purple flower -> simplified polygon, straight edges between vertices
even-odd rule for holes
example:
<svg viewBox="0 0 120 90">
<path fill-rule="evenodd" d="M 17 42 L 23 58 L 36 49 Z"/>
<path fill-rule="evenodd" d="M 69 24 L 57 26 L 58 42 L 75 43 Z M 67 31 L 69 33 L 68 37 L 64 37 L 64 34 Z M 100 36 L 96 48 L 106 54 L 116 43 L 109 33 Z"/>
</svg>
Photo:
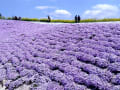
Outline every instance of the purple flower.
<svg viewBox="0 0 120 90">
<path fill-rule="evenodd" d="M 108 68 L 111 72 L 118 73 L 120 72 L 120 62 L 116 62 L 111 64 L 110 64 Z"/>
<path fill-rule="evenodd" d="M 5 85 L 8 90 L 13 90 L 19 88 L 22 84 L 31 85 L 30 90 L 87 90 L 92 89 L 99 90 L 120 90 L 120 74 L 119 76 L 120 70 L 120 54 L 119 49 L 120 49 L 119 45 L 120 37 L 120 24 L 105 24 L 101 23 L 85 24 L 39 24 L 23 21 L 0 20 L 0 77 L 0 82 L 2 83 L 6 80 Z"/>
<path fill-rule="evenodd" d="M 6 70 L 1 68 L 0 71 L 0 81 L 4 80 L 6 77 Z"/>
<path fill-rule="evenodd" d="M 49 82 L 46 90 L 64 90 L 64 88 L 58 84 L 54 82 L 50 82 L 50 84 Z"/>
<path fill-rule="evenodd" d="M 116 85 L 120 85 L 120 74 L 118 74 L 112 78 L 111 82 Z"/>
<path fill-rule="evenodd" d="M 69 84 L 65 85 L 64 90 L 87 90 L 87 88 L 83 85 L 78 85 L 74 83 L 67 83 Z"/>
</svg>

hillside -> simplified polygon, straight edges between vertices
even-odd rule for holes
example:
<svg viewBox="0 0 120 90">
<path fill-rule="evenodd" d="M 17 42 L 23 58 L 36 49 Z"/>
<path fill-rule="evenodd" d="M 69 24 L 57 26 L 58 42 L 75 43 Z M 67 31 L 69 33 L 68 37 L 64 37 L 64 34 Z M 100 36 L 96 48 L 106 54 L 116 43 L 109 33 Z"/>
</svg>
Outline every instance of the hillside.
<svg viewBox="0 0 120 90">
<path fill-rule="evenodd" d="M 0 20 L 0 80 L 2 85 L 9 90 L 21 90 L 22 86 L 26 85 L 24 88 L 28 87 L 32 90 L 119 90 L 120 88 L 120 24 L 116 23 L 99 23 L 77 24 L 38 24 L 30 22 L 18 21 Z"/>
</svg>

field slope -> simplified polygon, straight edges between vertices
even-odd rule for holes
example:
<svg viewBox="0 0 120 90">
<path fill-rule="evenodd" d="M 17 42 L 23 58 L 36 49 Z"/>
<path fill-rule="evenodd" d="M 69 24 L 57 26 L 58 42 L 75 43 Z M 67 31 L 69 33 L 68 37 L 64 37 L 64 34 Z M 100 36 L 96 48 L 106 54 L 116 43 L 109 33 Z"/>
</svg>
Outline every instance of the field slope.
<svg viewBox="0 0 120 90">
<path fill-rule="evenodd" d="M 100 23 L 78 24 L 38 24 L 30 22 L 18 21 L 0 20 L 0 75 L 1 89 L 5 90 L 120 90 L 120 24 L 114 23 Z"/>
</svg>

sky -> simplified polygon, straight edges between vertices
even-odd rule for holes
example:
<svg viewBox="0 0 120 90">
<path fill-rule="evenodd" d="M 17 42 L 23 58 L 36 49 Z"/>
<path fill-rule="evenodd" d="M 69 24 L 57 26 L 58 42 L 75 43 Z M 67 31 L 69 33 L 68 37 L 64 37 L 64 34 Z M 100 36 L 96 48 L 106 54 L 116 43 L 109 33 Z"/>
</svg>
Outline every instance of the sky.
<svg viewBox="0 0 120 90">
<path fill-rule="evenodd" d="M 52 19 L 74 19 L 74 17 L 76 14 L 80 15 L 82 19 L 94 18 L 98 19 L 105 18 L 120 18 L 120 0 L 0 0 L 0 12 L 3 16 L 8 17 L 14 16 L 18 16 L 30 18 L 47 18 L 48 15 L 51 16 Z"/>
</svg>

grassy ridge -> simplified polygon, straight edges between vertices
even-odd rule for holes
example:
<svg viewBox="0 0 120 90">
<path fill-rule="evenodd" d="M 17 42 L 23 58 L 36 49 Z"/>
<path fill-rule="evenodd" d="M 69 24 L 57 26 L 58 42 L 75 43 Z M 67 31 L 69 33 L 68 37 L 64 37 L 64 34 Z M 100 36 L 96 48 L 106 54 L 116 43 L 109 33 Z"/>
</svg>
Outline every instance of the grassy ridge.
<svg viewBox="0 0 120 90">
<path fill-rule="evenodd" d="M 83 19 L 79 22 L 103 22 L 116 21 L 120 21 L 120 18 L 105 18 L 103 19 Z M 20 20 L 25 21 L 30 21 L 43 22 L 48 22 L 48 19 L 44 18 L 43 19 L 33 18 L 23 18 Z M 53 19 L 52 18 L 51 22 L 55 22 L 58 23 L 56 22 L 67 23 L 75 23 L 75 21 L 73 20 L 68 20 L 56 19 L 57 20 Z M 1 18 L 0 16 L 0 19 L 3 19 L 12 20 L 12 17 L 8 17 L 6 18 L 2 16 Z"/>
<path fill-rule="evenodd" d="M 120 18 L 105 18 L 103 19 L 83 19 L 79 22 L 103 22 L 116 21 L 120 21 Z M 48 22 L 48 19 L 43 18 L 45 19 L 30 18 L 22 18 L 23 21 L 37 21 L 44 22 Z M 57 20 L 53 19 L 52 18 L 51 22 L 55 22 L 58 23 L 56 22 L 67 23 L 75 23 L 75 21 L 73 20 L 68 20 L 56 19 Z"/>
</svg>

